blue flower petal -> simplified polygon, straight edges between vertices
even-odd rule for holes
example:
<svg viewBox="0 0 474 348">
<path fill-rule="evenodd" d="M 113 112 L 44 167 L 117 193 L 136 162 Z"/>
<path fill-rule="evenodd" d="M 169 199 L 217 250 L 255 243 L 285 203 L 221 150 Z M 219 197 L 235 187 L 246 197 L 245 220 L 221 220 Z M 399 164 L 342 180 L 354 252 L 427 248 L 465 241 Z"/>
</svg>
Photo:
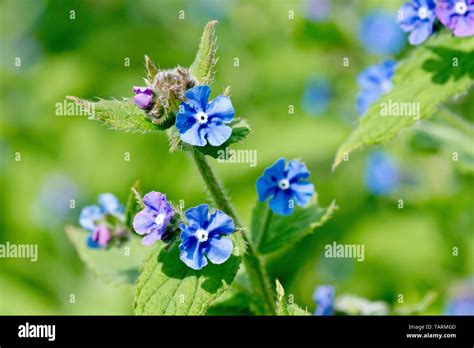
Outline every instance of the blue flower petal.
<svg viewBox="0 0 474 348">
<path fill-rule="evenodd" d="M 104 214 L 102 210 L 99 206 L 95 205 L 91 205 L 83 208 L 80 214 L 79 221 L 80 225 L 85 229 L 91 232 L 93 232 L 96 226 L 95 221 L 96 221 L 103 218 Z"/>
<path fill-rule="evenodd" d="M 257 180 L 256 184 L 257 192 L 260 203 L 261 202 L 265 201 L 270 196 L 274 195 L 277 190 L 277 183 L 276 181 L 272 181 L 268 178 L 263 175 Z"/>
<path fill-rule="evenodd" d="M 180 255 L 180 259 L 189 267 L 195 270 L 199 270 L 206 266 L 208 262 L 204 255 L 204 250 L 203 252 L 204 245 L 201 243 L 196 242 L 192 243 L 186 243 L 186 248 L 181 251 Z"/>
<path fill-rule="evenodd" d="M 196 101 L 201 108 L 199 111 L 207 110 L 206 109 L 211 91 L 210 87 L 206 85 L 200 85 L 194 87 L 190 89 L 185 92 L 185 97 L 190 100 Z"/>
<path fill-rule="evenodd" d="M 209 224 L 207 230 L 210 235 L 227 235 L 233 233 L 235 230 L 235 226 L 232 218 L 223 212 L 216 209 L 211 215 L 209 220 Z"/>
<path fill-rule="evenodd" d="M 231 102 L 231 99 L 227 96 L 218 95 L 207 107 L 206 114 L 210 117 L 211 121 L 213 118 L 217 117 L 223 122 L 227 123 L 231 121 L 234 117 L 235 112 Z"/>
<path fill-rule="evenodd" d="M 196 146 L 205 146 L 207 142 L 205 138 L 206 133 L 205 128 L 201 127 L 200 123 L 196 122 L 192 127 L 183 133 L 182 134 L 180 130 L 180 136 L 181 140 L 191 145 Z"/>
<path fill-rule="evenodd" d="M 232 128 L 226 125 L 222 124 L 216 124 L 212 122 L 209 122 L 207 128 L 207 141 L 208 139 L 210 145 L 215 146 L 219 146 L 223 144 L 230 137 L 232 133 Z"/>
<path fill-rule="evenodd" d="M 221 264 L 227 260 L 230 256 L 233 248 L 233 244 L 231 239 L 226 237 L 221 238 L 219 237 L 214 237 L 209 240 L 207 253 L 206 254 L 210 261 L 215 264 Z"/>
<path fill-rule="evenodd" d="M 142 239 L 142 245 L 148 246 L 152 245 L 156 242 L 160 240 L 161 240 L 163 233 L 160 233 L 161 231 L 156 230 L 150 233 Z"/>
<path fill-rule="evenodd" d="M 209 205 L 205 204 L 204 204 L 199 205 L 199 206 L 187 209 L 185 213 L 185 215 L 190 225 L 196 225 L 207 228 L 207 226 L 206 226 L 209 218 L 208 213 L 209 215 Z"/>
<path fill-rule="evenodd" d="M 104 211 L 109 214 L 115 216 L 119 218 L 122 218 L 124 209 L 115 195 L 111 193 L 102 193 L 104 194 L 100 194 L 98 200 L 99 204 Z"/>
<path fill-rule="evenodd" d="M 275 196 L 270 199 L 269 204 L 271 210 L 276 213 L 279 214 L 287 216 L 291 214 L 294 208 L 290 206 L 290 201 L 292 198 L 291 194 L 291 190 L 281 190 L 277 192 Z"/>
<path fill-rule="evenodd" d="M 286 166 L 284 157 L 279 159 L 273 165 L 266 169 L 265 170 L 263 175 L 273 181 L 277 181 L 282 179 L 285 178 L 285 166 Z"/>
<path fill-rule="evenodd" d="M 98 242 L 94 240 L 92 234 L 90 234 L 87 239 L 86 242 L 87 247 L 94 249 L 96 249 L 101 248 L 101 247 Z"/>
<path fill-rule="evenodd" d="M 287 171 L 287 179 L 293 182 L 294 181 L 307 178 L 311 175 L 307 168 L 305 164 L 300 161 L 296 160 L 292 160 L 288 162 Z"/>
<path fill-rule="evenodd" d="M 191 108 L 188 103 L 181 103 L 179 110 L 176 116 L 176 122 L 175 124 L 181 134 L 186 132 L 194 126 L 197 122 L 195 117 L 196 111 Z"/>
<path fill-rule="evenodd" d="M 410 44 L 413 45 L 418 45 L 424 42 L 431 35 L 433 27 L 432 23 L 421 23 L 413 30 L 411 32 L 408 38 Z"/>
<path fill-rule="evenodd" d="M 314 193 L 314 186 L 312 183 L 308 182 L 298 182 L 291 184 L 290 188 L 291 188 L 295 202 L 300 206 L 306 206 L 310 201 Z"/>
</svg>

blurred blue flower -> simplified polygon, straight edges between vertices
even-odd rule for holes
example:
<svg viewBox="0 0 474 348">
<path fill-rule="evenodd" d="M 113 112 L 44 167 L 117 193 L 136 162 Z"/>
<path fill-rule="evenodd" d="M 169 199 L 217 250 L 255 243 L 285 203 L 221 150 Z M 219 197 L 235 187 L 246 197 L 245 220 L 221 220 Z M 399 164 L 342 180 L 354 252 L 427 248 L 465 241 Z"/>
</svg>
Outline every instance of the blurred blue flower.
<svg viewBox="0 0 474 348">
<path fill-rule="evenodd" d="M 301 206 L 305 206 L 310 203 L 311 198 L 314 194 L 314 185 L 306 180 L 311 175 L 304 163 L 297 160 L 292 160 L 287 163 L 285 159 L 281 158 L 271 166 L 265 169 L 264 174 L 258 178 L 256 185 L 260 203 L 271 197 L 269 203 L 270 209 L 275 213 L 288 216 L 293 212 L 295 203 Z"/>
<path fill-rule="evenodd" d="M 367 68 L 357 76 L 357 82 L 361 89 L 357 97 L 357 111 L 359 115 L 364 114 L 369 108 L 371 104 L 379 99 L 382 94 L 387 93 L 393 88 L 392 80 L 391 80 L 396 68 L 396 62 L 392 60 L 386 60 L 379 64 L 370 66 Z"/>
<path fill-rule="evenodd" d="M 70 207 L 70 201 L 76 199 L 78 192 L 78 188 L 71 178 L 59 172 L 54 172 L 47 175 L 47 176 L 42 184 L 38 194 L 32 207 L 32 212 L 33 218 L 37 221 L 39 225 L 46 226 L 51 226 L 63 224 L 73 211 Z"/>
<path fill-rule="evenodd" d="M 167 225 L 174 214 L 174 212 L 165 195 L 159 192 L 153 191 L 148 193 L 143 197 L 143 201 L 145 208 L 136 214 L 133 221 L 133 226 L 136 232 L 141 235 L 147 235 L 142 239 L 142 244 L 148 246 L 154 244 L 156 241 L 161 240 L 166 230 Z"/>
<path fill-rule="evenodd" d="M 316 307 L 314 315 L 323 316 L 328 316 L 334 314 L 335 290 L 334 286 L 326 285 L 321 285 L 316 288 L 313 294 L 313 299 L 316 303 Z"/>
<path fill-rule="evenodd" d="M 176 117 L 176 126 L 179 131 L 179 135 L 182 141 L 191 145 L 198 146 L 204 146 L 208 143 L 213 146 L 220 146 L 231 136 L 232 128 L 225 124 L 230 123 L 234 117 L 234 110 L 230 98 L 226 96 L 219 95 L 212 102 L 208 102 L 211 91 L 210 87 L 205 84 L 200 86 L 196 86 L 186 91 L 185 96 L 187 100 L 181 104 Z"/>
<path fill-rule="evenodd" d="M 319 115 L 323 113 L 327 110 L 331 96 L 331 92 L 329 84 L 327 80 L 323 78 L 311 78 L 306 84 L 306 85 L 302 101 L 303 108 L 305 112 L 311 115 Z"/>
<path fill-rule="evenodd" d="M 209 217 L 209 207 L 206 203 L 189 209 L 185 213 L 188 225 L 180 224 L 182 242 L 179 247 L 181 251 L 180 258 L 187 266 L 195 270 L 200 270 L 208 264 L 206 257 L 214 264 L 222 264 L 230 257 L 233 247 L 232 239 L 226 237 L 236 231 L 233 219 L 220 210 L 215 210 Z"/>
<path fill-rule="evenodd" d="M 390 193 L 398 187 L 400 182 L 400 176 L 398 168 L 388 153 L 380 151 L 375 151 L 370 154 L 368 160 L 365 170 L 365 185 L 369 191 L 376 195 L 385 195 Z"/>
<path fill-rule="evenodd" d="M 472 277 L 467 279 L 454 289 L 454 292 L 445 307 L 444 314 L 449 315 L 474 315 L 474 277 Z"/>
<path fill-rule="evenodd" d="M 107 227 L 107 217 L 113 217 L 122 223 L 125 221 L 124 208 L 120 203 L 117 197 L 111 193 L 105 193 L 100 195 L 98 201 L 99 205 L 92 205 L 84 207 L 80 213 L 79 222 L 83 228 L 90 232 L 87 242 L 87 245 L 92 248 L 105 247 L 112 238 L 112 234 L 109 227 Z"/>
<path fill-rule="evenodd" d="M 436 17 L 435 13 L 436 3 L 432 0 L 413 0 L 404 4 L 399 11 L 398 22 L 402 30 L 410 33 L 408 40 L 412 45 L 418 45 L 425 41 L 433 32 L 433 25 Z"/>
<path fill-rule="evenodd" d="M 359 28 L 359 37 L 364 47 L 374 54 L 378 54 L 382 55 L 389 54 L 395 54 L 401 51 L 405 44 L 405 38 L 403 32 L 397 24 L 395 16 L 391 13 L 383 11 L 374 11 L 365 16 Z"/>
<path fill-rule="evenodd" d="M 329 0 L 307 0 L 305 4 L 305 10 L 304 14 L 306 18 L 315 22 L 320 22 L 325 20 L 329 17 L 332 8 L 331 4 Z"/>
</svg>

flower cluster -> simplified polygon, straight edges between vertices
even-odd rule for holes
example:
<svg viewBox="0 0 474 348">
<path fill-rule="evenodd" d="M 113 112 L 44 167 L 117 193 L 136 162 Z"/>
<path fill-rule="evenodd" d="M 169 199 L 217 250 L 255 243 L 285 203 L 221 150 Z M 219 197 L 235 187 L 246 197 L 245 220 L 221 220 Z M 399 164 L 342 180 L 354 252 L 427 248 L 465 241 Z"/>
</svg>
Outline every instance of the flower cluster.
<svg viewBox="0 0 474 348">
<path fill-rule="evenodd" d="M 357 97 L 357 110 L 359 115 L 364 114 L 369 108 L 371 104 L 379 99 L 382 94 L 387 93 L 394 87 L 391 80 L 396 68 L 396 62 L 392 60 L 386 60 L 379 64 L 370 66 L 357 76 L 357 81 L 361 89 L 361 90 Z"/>
<path fill-rule="evenodd" d="M 200 205 L 189 209 L 184 213 L 186 220 L 179 223 L 181 243 L 180 248 L 181 252 L 180 259 L 189 267 L 198 271 L 208 264 L 207 259 L 216 264 L 220 264 L 226 261 L 230 257 L 233 247 L 232 239 L 226 237 L 236 231 L 233 219 L 221 211 L 216 210 L 209 216 L 209 206 L 205 204 Z M 154 191 L 144 195 L 143 202 L 145 207 L 135 215 L 133 226 L 136 232 L 141 235 L 145 235 L 141 243 L 148 246 L 153 244 L 159 240 L 163 240 L 168 232 L 174 233 L 173 223 L 170 223 L 175 215 L 175 211 L 167 200 L 165 195 L 159 192 Z"/>
<path fill-rule="evenodd" d="M 292 160 L 287 163 L 285 159 L 281 158 L 265 170 L 263 174 L 257 181 L 256 186 L 259 199 L 262 202 L 270 197 L 269 205 L 271 210 L 275 213 L 288 216 L 293 212 L 295 203 L 300 206 L 304 206 L 308 205 L 314 193 L 314 185 L 306 180 L 311 175 L 304 163 L 297 160 Z"/>
<path fill-rule="evenodd" d="M 433 0 L 413 0 L 404 4 L 400 9 L 398 19 L 401 29 L 406 32 L 410 32 L 408 40 L 413 45 L 418 45 L 424 42 L 432 33 L 436 18 L 456 36 L 465 37 L 474 35 L 474 0 L 437 0 L 437 3 Z"/>
<path fill-rule="evenodd" d="M 124 208 L 120 203 L 116 196 L 110 193 L 106 193 L 99 195 L 98 205 L 92 205 L 84 207 L 80 213 L 79 224 L 85 229 L 90 232 L 89 236 L 87 240 L 87 245 L 92 248 L 104 248 L 108 246 L 114 241 L 120 242 L 128 237 L 128 230 L 124 224 L 125 219 L 124 212 Z"/>
</svg>

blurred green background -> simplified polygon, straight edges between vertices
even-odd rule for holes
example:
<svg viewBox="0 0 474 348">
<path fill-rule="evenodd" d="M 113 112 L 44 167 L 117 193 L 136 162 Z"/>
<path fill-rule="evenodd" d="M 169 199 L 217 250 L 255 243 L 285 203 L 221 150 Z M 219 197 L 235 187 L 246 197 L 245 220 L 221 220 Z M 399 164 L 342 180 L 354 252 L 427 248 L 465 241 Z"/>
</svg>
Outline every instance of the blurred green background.
<svg viewBox="0 0 474 348">
<path fill-rule="evenodd" d="M 237 115 L 248 119 L 254 132 L 236 148 L 258 150 L 258 166 L 220 164 L 214 161 L 214 167 L 226 186 L 243 220 L 249 222 L 251 208 L 256 200 L 255 181 L 264 169 L 280 157 L 304 159 L 311 171 L 320 204 L 326 206 L 335 198 L 340 209 L 328 223 L 283 255 L 274 255 L 267 262 L 272 277 L 277 277 L 300 305 L 313 309 L 312 293 L 316 285 L 335 284 L 337 294 L 350 293 L 376 300 L 385 300 L 397 309 L 397 296 L 403 293 L 405 304 L 417 303 L 431 290 L 440 295 L 426 313 L 441 314 L 455 284 L 473 274 L 474 191 L 472 171 L 458 169 L 446 145 L 420 146 L 414 131 L 408 130 L 382 149 L 390 154 L 403 176 L 399 185 L 388 195 L 376 196 L 363 183 L 370 148 L 354 153 L 350 161 L 332 172 L 331 164 L 338 147 L 349 134 L 356 121 L 357 73 L 391 55 L 372 54 L 361 42 L 358 32 L 363 18 L 374 11 L 387 11 L 393 15 L 404 1 L 331 1 L 329 8 L 321 7 L 314 13 L 311 1 L 265 1 L 261 0 L 185 1 L 140 0 L 92 1 L 3 0 L 0 4 L 1 41 L 0 202 L 0 242 L 39 244 L 39 260 L 35 263 L 25 259 L 0 259 L 0 314 L 131 314 L 131 298 L 128 290 L 105 285 L 85 268 L 63 230 L 66 224 L 76 224 L 82 207 L 96 202 L 99 192 L 113 192 L 125 203 L 129 188 L 137 178 L 141 181 L 143 191 L 162 190 L 172 201 L 185 200 L 187 208 L 206 200 L 206 193 L 192 163 L 185 153 L 169 153 L 165 135 L 140 135 L 115 132 L 83 117 L 59 117 L 55 115 L 56 106 L 67 94 L 86 98 L 131 97 L 133 85 L 143 85 L 143 57 L 146 53 L 162 68 L 191 65 L 202 29 L 207 21 L 218 18 L 219 64 L 212 95 L 217 95 L 228 85 L 232 85 L 232 99 Z M 365 244 L 365 260 L 324 258 L 324 245 L 332 242 Z M 310 109 L 317 100 L 305 99 L 309 83 L 324 80 L 323 106 Z M 473 119 L 473 92 L 452 106 L 461 118 Z M 404 199 L 404 209 L 397 209 L 397 199 Z M 405 46 L 395 57 L 402 57 L 410 48 Z M 344 57 L 351 59 L 348 68 L 341 65 Z M 76 208 L 69 209 L 69 199 L 76 199 Z M 453 247 L 459 248 L 459 255 L 453 256 Z M 14 66 L 19 56 L 22 66 Z M 75 295 L 75 303 L 70 303 L 70 295 Z M 14 161 L 19 152 L 22 161 Z M 123 160 L 130 153 L 130 161 Z"/>
</svg>

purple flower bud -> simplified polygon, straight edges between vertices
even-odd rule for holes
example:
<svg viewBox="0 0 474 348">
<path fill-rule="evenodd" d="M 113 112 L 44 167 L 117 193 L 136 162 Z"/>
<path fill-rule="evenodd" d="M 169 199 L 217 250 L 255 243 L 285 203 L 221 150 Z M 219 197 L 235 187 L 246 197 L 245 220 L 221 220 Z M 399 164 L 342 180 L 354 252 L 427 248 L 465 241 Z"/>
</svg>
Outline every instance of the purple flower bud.
<svg viewBox="0 0 474 348">
<path fill-rule="evenodd" d="M 100 247 L 106 247 L 108 243 L 111 239 L 112 237 L 111 233 L 107 228 L 106 226 L 101 224 L 93 231 L 92 236 L 92 240 L 97 243 Z"/>
<path fill-rule="evenodd" d="M 149 109 L 152 104 L 153 96 L 152 90 L 148 87 L 136 87 L 136 85 L 133 89 L 134 93 L 136 94 L 133 100 L 136 105 L 141 109 L 145 109 L 143 110 Z"/>
</svg>

